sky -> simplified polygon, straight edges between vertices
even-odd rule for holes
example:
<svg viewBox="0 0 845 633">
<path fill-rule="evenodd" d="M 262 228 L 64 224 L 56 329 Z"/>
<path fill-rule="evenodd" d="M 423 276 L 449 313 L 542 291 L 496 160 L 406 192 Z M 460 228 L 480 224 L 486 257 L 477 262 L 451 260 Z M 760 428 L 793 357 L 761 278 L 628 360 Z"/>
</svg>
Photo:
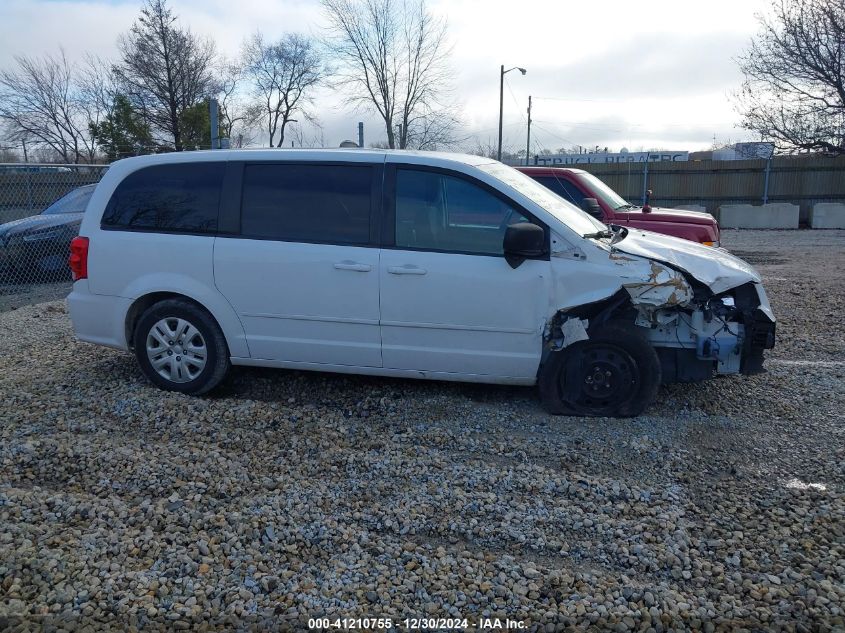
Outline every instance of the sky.
<svg viewBox="0 0 845 633">
<path fill-rule="evenodd" d="M 454 80 L 453 93 L 462 114 L 466 149 L 479 144 L 495 146 L 497 139 L 500 64 L 527 68 L 526 76 L 514 70 L 505 76 L 503 130 L 505 148 L 520 149 L 526 146 L 526 112 L 529 94 L 533 99 L 532 152 L 576 146 L 637 150 L 654 148 L 691 151 L 710 148 L 714 142 L 757 140 L 741 129 L 731 94 L 739 89 L 742 78 L 735 59 L 745 50 L 758 27 L 756 15 L 765 10 L 770 0 L 652 0 L 648 2 L 561 0 L 428 0 L 429 11 L 446 19 L 451 46 L 450 65 Z M 116 59 L 118 37 L 132 26 L 142 0 L 0 0 L 0 69 L 14 66 L 14 56 L 56 53 L 61 46 L 70 60 L 80 61 L 87 52 L 106 58 Z M 215 40 L 219 52 L 232 58 L 238 55 L 245 38 L 258 29 L 270 40 L 293 31 L 316 37 L 325 35 L 325 19 L 318 0 L 169 0 L 184 27 Z M 351 109 L 338 91 L 326 88 L 317 93 L 312 111 L 322 123 L 326 145 L 335 146 L 345 139 L 357 139 L 357 121 L 365 121 L 365 144 L 385 139 L 383 125 L 371 114 Z"/>
</svg>

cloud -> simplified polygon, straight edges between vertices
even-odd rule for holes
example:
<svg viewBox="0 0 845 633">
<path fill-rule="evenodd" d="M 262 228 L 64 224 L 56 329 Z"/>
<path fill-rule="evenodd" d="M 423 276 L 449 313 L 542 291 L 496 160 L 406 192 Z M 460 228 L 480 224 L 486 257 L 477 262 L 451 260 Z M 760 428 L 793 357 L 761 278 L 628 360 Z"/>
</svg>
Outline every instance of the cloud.
<svg viewBox="0 0 845 633">
<path fill-rule="evenodd" d="M 428 0 L 432 11 L 449 22 L 455 94 L 465 121 L 467 134 L 484 140 L 495 139 L 497 131 L 500 63 L 528 67 L 528 75 L 508 74 L 504 96 L 506 145 L 523 146 L 528 95 L 534 95 L 535 139 L 551 147 L 568 141 L 585 145 L 637 144 L 701 146 L 712 142 L 712 136 L 741 136 L 733 127 L 738 117 L 726 96 L 740 81 L 733 58 L 746 44 L 756 28 L 754 12 L 764 6 L 765 0 L 711 0 L 701 3 L 654 0 L 646 4 L 623 1 L 583 3 L 536 0 Z M 81 59 L 86 50 L 110 59 L 116 56 L 116 40 L 136 19 L 142 0 L 0 0 L 0 22 L 4 27 L 4 38 L 0 39 L 0 67 L 9 67 L 15 54 L 52 54 L 62 45 L 71 59 Z M 316 36 L 323 33 L 324 16 L 317 0 L 169 0 L 174 11 L 193 32 L 213 38 L 220 52 L 230 57 L 237 55 L 244 39 L 258 27 L 269 39 L 294 31 Z M 334 146 L 346 138 L 354 138 L 358 120 L 365 121 L 367 142 L 384 139 L 383 125 L 369 114 L 350 111 L 339 92 L 325 89 L 316 95 L 314 112 L 325 125 L 327 142 Z"/>
<path fill-rule="evenodd" d="M 607 97 L 620 101 L 627 97 L 640 95 L 697 97 L 735 85 L 740 74 L 731 58 L 743 49 L 748 38 L 732 33 L 682 36 L 668 35 L 642 41 L 630 41 L 609 51 L 574 64 L 563 63 L 559 68 L 539 70 L 533 78 L 552 95 L 600 99 Z"/>
<path fill-rule="evenodd" d="M 0 10 L 0 22 L 3 26 L 3 36 L 0 40 L 0 67 L 8 68 L 14 55 L 41 55 L 55 52 L 62 46 L 71 60 L 80 60 L 86 51 L 105 57 L 114 57 L 118 34 L 128 29 L 138 12 L 138 5 L 134 3 L 111 3 L 92 0 L 67 0 L 46 2 L 37 0 L 3 0 Z"/>
</svg>

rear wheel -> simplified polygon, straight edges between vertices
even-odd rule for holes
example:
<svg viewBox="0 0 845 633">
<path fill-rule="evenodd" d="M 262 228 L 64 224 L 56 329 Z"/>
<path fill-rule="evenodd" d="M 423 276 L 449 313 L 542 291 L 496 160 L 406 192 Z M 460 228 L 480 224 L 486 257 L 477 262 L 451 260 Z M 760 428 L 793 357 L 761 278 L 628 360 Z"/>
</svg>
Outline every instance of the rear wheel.
<svg viewBox="0 0 845 633">
<path fill-rule="evenodd" d="M 146 310 L 139 319 L 134 332 L 134 345 L 136 357 L 145 375 L 154 383 L 163 389 L 196 395 L 208 392 L 223 380 L 229 368 L 229 357 L 228 348 L 221 330 L 210 314 L 195 304 L 179 299 L 169 299 L 155 304 Z"/>
<path fill-rule="evenodd" d="M 540 371 L 539 387 L 542 404 L 551 413 L 561 415 L 628 417 L 639 415 L 653 401 L 661 381 L 661 367 L 655 350 L 634 326 L 619 322 L 609 322 L 588 340 L 579 342 L 551 354 Z"/>
</svg>

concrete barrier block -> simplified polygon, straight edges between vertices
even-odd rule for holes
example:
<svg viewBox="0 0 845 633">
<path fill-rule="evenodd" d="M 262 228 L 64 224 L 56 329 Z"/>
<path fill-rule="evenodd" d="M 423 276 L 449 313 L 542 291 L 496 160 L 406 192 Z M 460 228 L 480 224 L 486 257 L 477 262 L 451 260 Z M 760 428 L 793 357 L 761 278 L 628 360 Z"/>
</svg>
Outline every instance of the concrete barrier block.
<svg viewBox="0 0 845 633">
<path fill-rule="evenodd" d="M 817 203 L 811 208 L 809 221 L 810 227 L 814 229 L 845 229 L 845 204 L 841 203 Z"/>
<path fill-rule="evenodd" d="M 673 207 L 677 209 L 701 212 L 706 212 L 706 208 L 701 205 L 689 204 L 691 205 L 680 205 Z"/>
<path fill-rule="evenodd" d="M 800 213 L 800 206 L 795 204 L 787 203 L 770 203 L 762 206 L 763 212 L 771 225 L 765 228 L 777 228 L 796 229 L 799 227 Z"/>
<path fill-rule="evenodd" d="M 722 228 L 787 229 L 797 229 L 799 225 L 799 206 L 788 203 L 772 203 L 760 206 L 746 204 L 728 205 L 722 205 L 719 209 L 719 223 Z"/>
<path fill-rule="evenodd" d="M 731 204 L 729 205 L 720 205 L 718 212 L 718 220 L 721 228 L 750 228 L 752 223 L 755 219 L 756 214 L 759 208 L 749 204 Z"/>
</svg>

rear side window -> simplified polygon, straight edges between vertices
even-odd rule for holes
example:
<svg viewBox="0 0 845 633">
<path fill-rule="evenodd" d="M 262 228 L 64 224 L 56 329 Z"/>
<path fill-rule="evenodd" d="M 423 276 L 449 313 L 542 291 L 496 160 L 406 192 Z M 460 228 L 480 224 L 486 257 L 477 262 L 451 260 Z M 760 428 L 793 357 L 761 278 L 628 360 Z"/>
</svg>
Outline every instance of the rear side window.
<svg viewBox="0 0 845 633">
<path fill-rule="evenodd" d="M 364 244 L 369 243 L 372 177 L 372 167 L 356 165 L 268 164 L 249 164 L 244 167 L 241 230 L 243 236 L 287 241 L 322 242 L 340 244 Z"/>
<path fill-rule="evenodd" d="M 129 175 L 120 183 L 112 196 L 102 219 L 102 227 L 165 232 L 216 233 L 221 186 L 225 169 L 225 162 L 170 164 L 144 168 Z"/>
</svg>

